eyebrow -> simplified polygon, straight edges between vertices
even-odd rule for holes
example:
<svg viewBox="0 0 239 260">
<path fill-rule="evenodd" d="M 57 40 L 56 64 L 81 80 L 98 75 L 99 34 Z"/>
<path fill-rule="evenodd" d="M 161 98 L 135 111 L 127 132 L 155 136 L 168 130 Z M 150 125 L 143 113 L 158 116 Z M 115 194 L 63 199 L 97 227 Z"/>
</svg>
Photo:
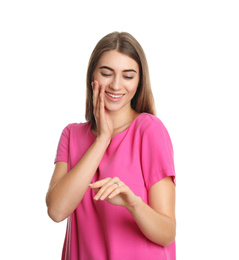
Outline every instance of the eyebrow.
<svg viewBox="0 0 239 260">
<path fill-rule="evenodd" d="M 101 66 L 100 69 L 107 69 L 111 71 L 115 71 L 113 69 L 107 66 Z M 137 73 L 138 72 L 133 69 L 127 69 L 122 72 L 133 72 Z"/>
</svg>

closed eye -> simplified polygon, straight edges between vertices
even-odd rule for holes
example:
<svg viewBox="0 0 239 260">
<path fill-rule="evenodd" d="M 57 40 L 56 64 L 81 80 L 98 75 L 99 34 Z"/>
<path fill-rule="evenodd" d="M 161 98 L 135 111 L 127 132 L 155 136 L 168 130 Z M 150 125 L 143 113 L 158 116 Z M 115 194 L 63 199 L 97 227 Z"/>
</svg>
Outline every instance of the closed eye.
<svg viewBox="0 0 239 260">
<path fill-rule="evenodd" d="M 109 77 L 113 75 L 112 74 L 102 73 L 101 71 L 101 75 L 105 77 Z"/>
<path fill-rule="evenodd" d="M 125 79 L 133 79 L 135 77 L 131 76 L 124 76 Z"/>
</svg>

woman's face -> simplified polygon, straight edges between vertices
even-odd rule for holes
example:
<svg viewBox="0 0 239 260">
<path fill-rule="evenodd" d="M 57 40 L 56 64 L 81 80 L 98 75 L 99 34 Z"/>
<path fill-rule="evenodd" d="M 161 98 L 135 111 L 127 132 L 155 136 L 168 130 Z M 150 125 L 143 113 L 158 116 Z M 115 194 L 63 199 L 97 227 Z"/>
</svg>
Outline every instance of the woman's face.
<svg viewBox="0 0 239 260">
<path fill-rule="evenodd" d="M 100 58 L 93 74 L 93 79 L 99 82 L 99 84 L 105 86 L 104 101 L 105 99 L 105 108 L 109 111 L 119 111 L 123 109 L 131 108 L 131 101 L 135 94 L 138 86 L 140 77 L 139 72 L 139 67 L 136 61 L 128 56 L 119 52 L 115 50 L 104 52 Z"/>
</svg>

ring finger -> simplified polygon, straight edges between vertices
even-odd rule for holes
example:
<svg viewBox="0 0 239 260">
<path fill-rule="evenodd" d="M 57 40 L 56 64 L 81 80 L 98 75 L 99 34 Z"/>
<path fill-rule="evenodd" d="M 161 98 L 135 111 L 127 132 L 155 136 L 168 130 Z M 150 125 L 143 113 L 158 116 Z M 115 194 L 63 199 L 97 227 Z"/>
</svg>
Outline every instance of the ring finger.
<svg viewBox="0 0 239 260">
<path fill-rule="evenodd" d="M 115 179 L 112 179 L 107 183 L 103 186 L 102 187 L 96 195 L 95 198 L 96 199 L 104 200 L 106 198 L 116 189 L 120 188 L 120 182 L 119 180 L 114 178 Z"/>
</svg>

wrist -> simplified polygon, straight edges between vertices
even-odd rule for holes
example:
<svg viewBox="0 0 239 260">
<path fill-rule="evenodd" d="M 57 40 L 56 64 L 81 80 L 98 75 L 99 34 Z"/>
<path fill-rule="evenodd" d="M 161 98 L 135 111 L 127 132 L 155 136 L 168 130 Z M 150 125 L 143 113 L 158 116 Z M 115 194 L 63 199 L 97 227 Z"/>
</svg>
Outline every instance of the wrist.
<svg viewBox="0 0 239 260">
<path fill-rule="evenodd" d="M 131 205 L 127 206 L 126 208 L 131 214 L 140 208 L 143 203 L 143 201 L 140 196 L 136 196 L 135 202 Z"/>
<path fill-rule="evenodd" d="M 108 144 L 109 145 L 111 141 L 111 137 L 107 136 L 99 135 L 101 136 L 97 136 L 96 141 L 97 142 L 103 145 L 106 145 L 108 148 Z"/>
</svg>

